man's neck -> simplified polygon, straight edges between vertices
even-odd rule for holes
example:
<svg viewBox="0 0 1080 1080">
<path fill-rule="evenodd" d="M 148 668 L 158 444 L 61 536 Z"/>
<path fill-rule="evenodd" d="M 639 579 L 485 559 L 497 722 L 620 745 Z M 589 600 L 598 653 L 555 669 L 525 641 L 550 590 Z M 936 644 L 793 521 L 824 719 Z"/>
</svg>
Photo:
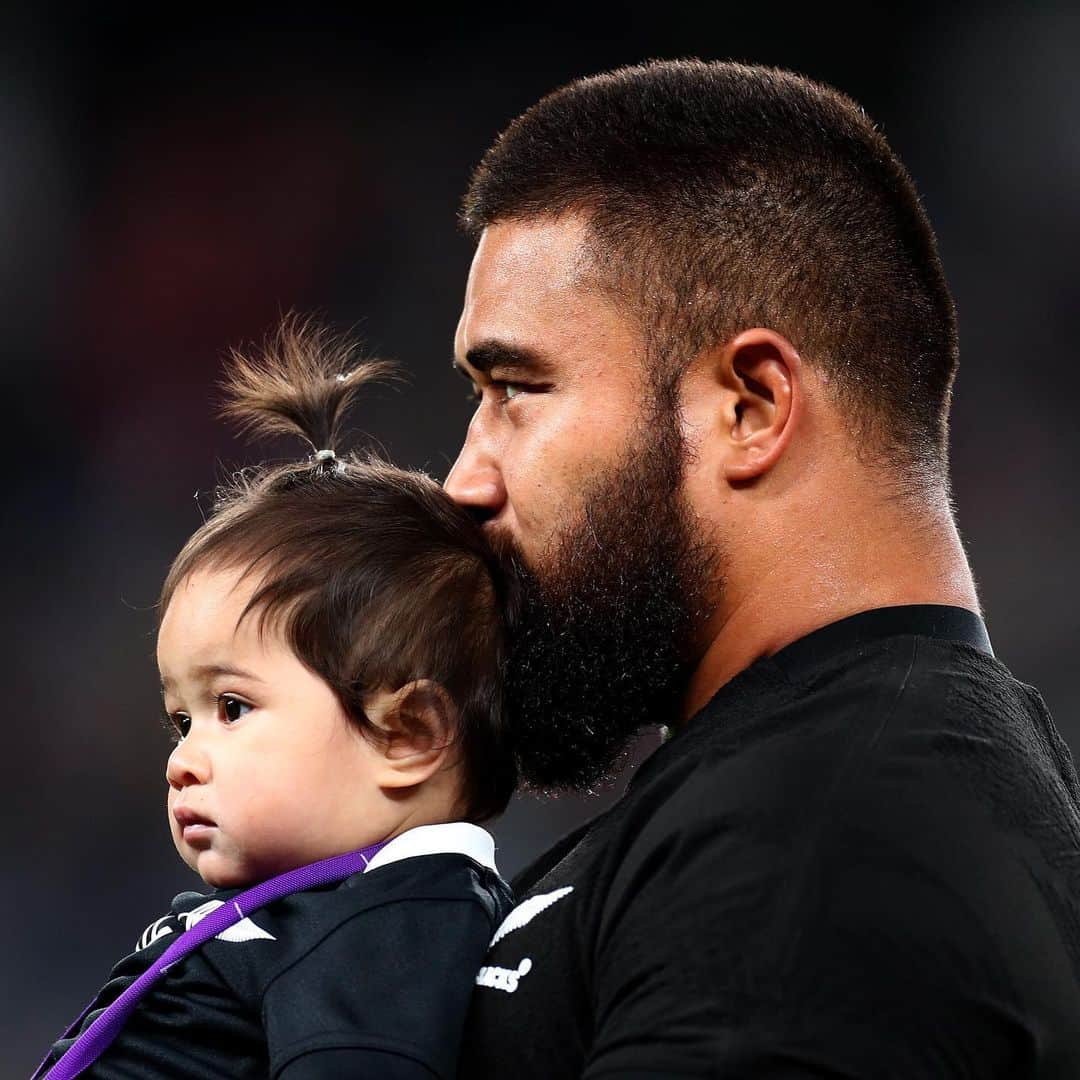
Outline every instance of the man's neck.
<svg viewBox="0 0 1080 1080">
<path fill-rule="evenodd" d="M 975 585 L 958 533 L 946 507 L 913 526 L 909 517 L 886 514 L 874 517 L 875 525 L 861 527 L 855 537 L 848 532 L 831 544 L 818 534 L 817 549 L 795 550 L 787 561 L 752 568 L 749 588 L 730 581 L 722 607 L 713 615 L 706 648 L 689 682 L 683 705 L 683 722 L 700 710 L 724 684 L 759 658 L 769 656 L 815 630 L 852 615 L 875 608 L 915 604 L 949 605 L 980 612 Z"/>
</svg>

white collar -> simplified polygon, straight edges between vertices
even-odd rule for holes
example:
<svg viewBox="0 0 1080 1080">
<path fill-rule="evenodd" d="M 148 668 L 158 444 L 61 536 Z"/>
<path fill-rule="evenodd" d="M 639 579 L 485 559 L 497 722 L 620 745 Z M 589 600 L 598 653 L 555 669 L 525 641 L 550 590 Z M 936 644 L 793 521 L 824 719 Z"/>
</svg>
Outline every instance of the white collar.
<svg viewBox="0 0 1080 1080">
<path fill-rule="evenodd" d="M 447 823 L 417 826 L 395 837 L 376 853 L 365 868 L 365 873 L 384 865 L 404 859 L 425 855 L 444 853 L 461 853 L 496 872 L 494 839 L 484 828 L 468 822 Z"/>
</svg>

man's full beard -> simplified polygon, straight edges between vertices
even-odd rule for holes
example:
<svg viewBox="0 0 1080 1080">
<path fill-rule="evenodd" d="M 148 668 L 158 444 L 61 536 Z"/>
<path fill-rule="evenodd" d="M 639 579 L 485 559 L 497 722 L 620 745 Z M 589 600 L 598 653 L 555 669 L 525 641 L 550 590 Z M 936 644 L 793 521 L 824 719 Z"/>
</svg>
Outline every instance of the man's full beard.
<svg viewBox="0 0 1080 1080">
<path fill-rule="evenodd" d="M 646 725 L 675 722 L 692 662 L 691 635 L 715 583 L 716 559 L 707 550 L 681 493 L 684 448 L 673 414 L 658 408 L 642 427 L 618 465 L 582 494 L 582 511 L 536 568 L 527 568 L 520 553 L 499 536 L 492 539 L 511 581 L 515 612 L 510 617 L 510 651 L 506 674 L 506 710 L 522 780 L 533 789 L 587 790 L 610 781 L 634 736 Z"/>
</svg>

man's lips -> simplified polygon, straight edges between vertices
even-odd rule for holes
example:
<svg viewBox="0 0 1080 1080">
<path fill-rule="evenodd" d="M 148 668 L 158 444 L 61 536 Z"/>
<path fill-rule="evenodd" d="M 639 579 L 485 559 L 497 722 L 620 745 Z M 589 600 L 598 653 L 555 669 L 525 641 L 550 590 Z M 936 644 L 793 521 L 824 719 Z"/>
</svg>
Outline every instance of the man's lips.
<svg viewBox="0 0 1080 1080">
<path fill-rule="evenodd" d="M 173 815 L 179 826 L 184 840 L 190 842 L 208 834 L 210 830 L 216 827 L 215 822 L 203 815 L 196 812 L 188 807 L 178 806 L 173 809 Z"/>
</svg>

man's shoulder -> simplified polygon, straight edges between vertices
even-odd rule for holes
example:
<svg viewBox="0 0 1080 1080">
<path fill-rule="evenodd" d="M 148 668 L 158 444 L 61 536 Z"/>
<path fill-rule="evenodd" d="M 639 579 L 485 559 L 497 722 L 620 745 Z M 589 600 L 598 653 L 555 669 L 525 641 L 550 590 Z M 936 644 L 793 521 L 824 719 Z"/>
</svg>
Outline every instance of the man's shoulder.
<svg viewBox="0 0 1080 1080">
<path fill-rule="evenodd" d="M 477 1006 L 490 1032 L 520 1022 L 553 1040 L 580 1015 L 611 1023 L 599 1049 L 634 1041 L 661 1017 L 668 1030 L 699 1031 L 713 1053 L 745 1045 L 770 1055 L 788 1039 L 806 1046 L 857 1047 L 867 1063 L 880 1058 L 882 1041 L 910 1031 L 916 1055 L 942 1036 L 945 1056 L 1013 1030 L 1057 1029 L 1080 1008 L 1080 816 L 1070 790 L 1068 754 L 1055 752 L 1052 724 L 1036 696 L 987 655 L 910 634 L 853 650 L 804 678 L 756 680 L 765 693 L 742 696 L 735 712 L 730 693 L 659 749 L 615 806 L 563 840 L 518 879 L 527 891 L 494 940 Z M 597 1029 L 586 1023 L 577 1036 L 587 1048 Z"/>
<path fill-rule="evenodd" d="M 884 812 L 896 807 L 891 796 L 897 788 L 937 789 L 937 797 L 1022 802 L 1026 794 L 1047 795 L 1062 818 L 1071 818 L 1080 804 L 1080 789 L 1072 759 L 1038 692 L 1019 681 L 995 657 L 961 643 L 903 634 L 838 656 L 803 679 L 792 678 L 784 694 L 773 693 L 765 711 L 747 708 L 745 717 L 706 709 L 695 720 L 693 729 L 671 741 L 668 760 L 641 785 L 643 802 L 654 801 L 661 817 L 675 809 L 678 816 L 757 812 L 769 816 L 806 818 L 820 808 L 845 798 L 881 804 Z M 712 798 L 698 798 L 702 788 L 713 788 Z"/>
<path fill-rule="evenodd" d="M 518 877 L 519 892 L 546 888 L 571 872 L 575 878 L 623 879 L 636 866 L 657 864 L 669 851 L 692 852 L 703 865 L 732 865 L 749 860 L 777 874 L 819 859 L 831 848 L 882 859 L 890 850 L 906 858 L 952 846 L 945 839 L 1002 859 L 1009 829 L 1041 828 L 1045 847 L 1055 852 L 1080 850 L 1075 770 L 1047 714 L 1038 711 L 1038 696 L 992 658 L 967 647 L 912 637 L 898 637 L 843 659 L 806 682 L 771 691 L 770 708 L 746 717 L 707 708 L 685 729 L 658 750 L 615 807 L 562 840 Z"/>
</svg>

